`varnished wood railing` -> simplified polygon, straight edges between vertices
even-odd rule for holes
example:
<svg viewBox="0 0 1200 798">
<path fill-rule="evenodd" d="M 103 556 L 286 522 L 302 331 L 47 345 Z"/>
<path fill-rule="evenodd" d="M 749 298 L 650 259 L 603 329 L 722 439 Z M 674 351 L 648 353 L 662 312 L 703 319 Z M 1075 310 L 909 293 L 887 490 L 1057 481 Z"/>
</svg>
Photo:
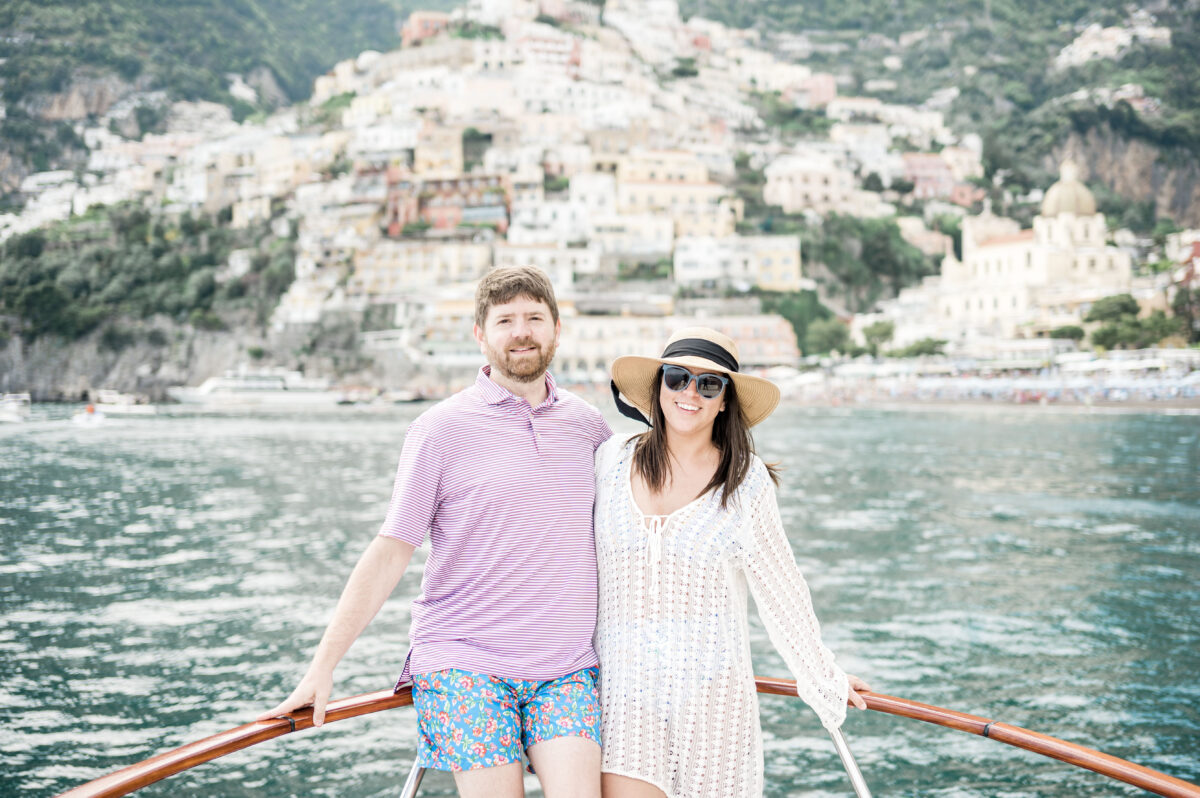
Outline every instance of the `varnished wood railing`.
<svg viewBox="0 0 1200 798">
<path fill-rule="evenodd" d="M 1162 773 L 1098 751 L 1005 723 L 879 693 L 863 693 L 868 709 L 922 721 L 981 736 L 1075 765 L 1169 798 L 1200 798 L 1200 787 Z M 59 798 L 116 798 L 195 766 L 273 738 L 313 727 L 311 709 L 304 709 L 278 719 L 249 723 L 158 755 L 65 792 Z M 386 690 L 331 702 L 327 708 L 326 723 L 413 704 L 410 689 L 405 688 L 397 693 Z M 758 693 L 797 697 L 794 680 L 756 678 Z"/>
<path fill-rule="evenodd" d="M 113 798 L 127 794 L 172 775 L 228 754 L 277 737 L 313 727 L 312 709 L 301 709 L 286 716 L 266 721 L 255 721 L 169 751 L 107 775 L 61 794 L 60 798 Z M 412 704 L 411 688 L 407 687 L 398 692 L 387 690 L 369 693 L 328 703 L 325 722 L 332 722 Z"/>
<path fill-rule="evenodd" d="M 1200 798 L 1200 787 L 1162 773 L 1092 749 L 998 721 L 878 693 L 863 693 L 868 709 L 927 722 L 991 739 L 1081 767 L 1169 798 Z M 797 696 L 794 680 L 759 678 L 755 682 L 760 693 Z"/>
</svg>

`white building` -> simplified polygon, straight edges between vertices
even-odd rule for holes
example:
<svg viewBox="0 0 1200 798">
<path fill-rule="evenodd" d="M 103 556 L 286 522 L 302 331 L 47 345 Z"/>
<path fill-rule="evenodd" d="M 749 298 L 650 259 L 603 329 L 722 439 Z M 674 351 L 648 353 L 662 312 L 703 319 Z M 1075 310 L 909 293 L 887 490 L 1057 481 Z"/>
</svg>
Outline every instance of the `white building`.
<svg viewBox="0 0 1200 798">
<path fill-rule="evenodd" d="M 599 273 L 601 252 L 593 246 L 573 247 L 552 244 L 540 245 L 517 245 L 509 243 L 498 242 L 494 245 L 494 267 L 535 266 L 546 272 L 557 291 L 564 291 L 573 285 L 575 275 L 594 275 Z"/>
<path fill-rule="evenodd" d="M 1102 27 L 1095 23 L 1089 26 L 1070 44 L 1063 48 L 1053 61 L 1056 68 L 1063 69 L 1081 65 L 1089 61 L 1102 58 L 1116 59 L 1132 46 L 1136 40 L 1152 45 L 1169 47 L 1171 42 L 1171 32 L 1169 28 L 1152 26 L 1146 20 L 1129 27 Z"/>
<path fill-rule="evenodd" d="M 675 225 L 670 217 L 656 213 L 622 214 L 613 213 L 592 215 L 592 226 L 591 241 L 602 253 L 620 256 L 629 256 L 642 259 L 669 255 L 674 247 L 675 237 Z"/>
<path fill-rule="evenodd" d="M 764 202 L 769 205 L 779 205 L 788 215 L 810 210 L 820 214 L 845 211 L 850 207 L 856 187 L 855 175 L 830 155 L 818 152 L 810 152 L 803 154 L 785 155 L 770 163 L 764 170 L 766 181 L 763 191 Z"/>
<path fill-rule="evenodd" d="M 592 219 L 587 206 L 568 200 L 545 200 L 540 202 L 526 202 L 514 205 L 511 214 L 511 222 L 507 234 L 508 242 L 518 245 L 549 244 L 565 245 L 587 241 L 592 232 Z"/>
<path fill-rule="evenodd" d="M 752 287 L 776 291 L 798 291 L 805 286 L 801 266 L 800 238 L 796 236 L 731 236 L 725 237 L 689 236 L 676 239 L 673 266 L 676 285 L 714 287 L 728 286 L 745 291 Z"/>
<path fill-rule="evenodd" d="M 925 337 L 943 338 L 960 347 L 979 346 L 983 340 L 1041 337 L 1061 326 L 1079 325 L 1094 301 L 1130 290 L 1132 284 L 1130 256 L 1106 242 L 1107 230 L 1104 214 L 1097 213 L 1093 195 L 1078 179 L 1078 169 L 1069 162 L 1063 164 L 1060 180 L 1047 191 L 1033 228 L 1022 231 L 1014 220 L 994 216 L 989 209 L 979 216 L 962 219 L 962 262 L 950 255 L 943 261 L 941 277 L 926 278 L 922 285 L 903 290 L 898 299 L 880 304 L 881 313 L 855 317 L 854 331 L 881 318 L 895 323 L 895 344 L 904 345 Z"/>
</svg>

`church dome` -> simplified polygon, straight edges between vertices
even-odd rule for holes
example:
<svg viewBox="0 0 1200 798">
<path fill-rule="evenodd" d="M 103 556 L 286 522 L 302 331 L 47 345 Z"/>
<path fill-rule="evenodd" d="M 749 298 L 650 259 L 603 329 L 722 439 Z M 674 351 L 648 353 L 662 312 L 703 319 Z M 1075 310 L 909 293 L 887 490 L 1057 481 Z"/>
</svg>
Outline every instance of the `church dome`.
<svg viewBox="0 0 1200 798">
<path fill-rule="evenodd" d="M 1072 161 L 1063 161 L 1060 170 L 1060 179 L 1049 188 L 1044 197 L 1041 208 L 1041 216 L 1052 217 L 1067 213 L 1077 216 L 1090 216 L 1096 214 L 1096 203 L 1092 192 L 1078 179 L 1079 169 Z"/>
</svg>

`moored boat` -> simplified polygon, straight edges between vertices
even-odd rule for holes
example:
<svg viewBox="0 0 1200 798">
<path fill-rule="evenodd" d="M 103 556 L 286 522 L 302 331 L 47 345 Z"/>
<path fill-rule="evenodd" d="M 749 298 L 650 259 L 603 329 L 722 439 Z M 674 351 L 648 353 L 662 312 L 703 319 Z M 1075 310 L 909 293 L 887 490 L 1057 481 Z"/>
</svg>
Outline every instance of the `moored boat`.
<svg viewBox="0 0 1200 798">
<path fill-rule="evenodd" d="M 1000 742 L 1073 765 L 1168 798 L 1200 798 L 1200 786 L 1095 750 L 1007 723 L 879 693 L 863 693 L 868 709 L 899 717 L 918 720 Z M 313 727 L 311 709 L 303 709 L 275 719 L 245 724 L 163 753 L 62 793 L 59 798 L 114 798 L 128 794 L 190 768 L 271 739 Z M 411 688 L 405 687 L 398 691 L 385 690 L 330 702 L 326 712 L 326 723 L 412 705 Z M 833 739 L 857 796 L 869 796 L 869 776 L 862 778 L 839 732 Z M 759 693 L 798 699 L 794 680 L 758 677 L 755 684 Z M 400 795 L 404 798 L 417 796 L 423 773 L 422 769 L 414 766 Z"/>
<path fill-rule="evenodd" d="M 105 389 L 98 389 L 96 393 L 96 407 L 98 411 L 110 415 L 155 415 L 158 409 L 143 396 L 124 393 L 115 390 Z"/>
<path fill-rule="evenodd" d="M 328 380 L 317 378 L 306 378 L 301 372 L 277 368 L 255 369 L 243 368 L 227 371 L 222 377 L 211 377 L 197 387 L 176 386 L 168 389 L 168 396 L 181 403 L 223 407 L 238 406 L 334 406 L 343 398 L 340 392 L 332 390 Z"/>
</svg>

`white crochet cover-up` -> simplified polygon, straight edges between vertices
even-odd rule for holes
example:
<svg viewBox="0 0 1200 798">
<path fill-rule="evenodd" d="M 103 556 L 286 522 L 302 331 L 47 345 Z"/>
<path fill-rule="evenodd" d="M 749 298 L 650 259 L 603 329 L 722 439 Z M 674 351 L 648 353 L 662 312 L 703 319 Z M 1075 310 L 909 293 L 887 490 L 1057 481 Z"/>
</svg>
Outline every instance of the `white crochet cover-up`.
<svg viewBox="0 0 1200 798">
<path fill-rule="evenodd" d="M 667 516 L 644 516 L 634 501 L 630 478 L 633 444 L 616 435 L 598 449 L 595 530 L 599 577 L 599 604 L 595 646 L 599 657 L 602 708 L 603 771 L 644 780 L 662 789 L 669 798 L 757 798 L 763 791 L 763 748 L 751 659 L 747 613 L 747 588 L 752 593 L 771 640 L 798 682 L 798 693 L 828 729 L 839 727 L 845 718 L 849 681 L 822 640 L 806 583 L 795 561 L 780 519 L 774 487 L 764 464 L 755 456 L 750 472 L 726 510 L 720 507 L 720 491 L 712 491 Z"/>
</svg>

